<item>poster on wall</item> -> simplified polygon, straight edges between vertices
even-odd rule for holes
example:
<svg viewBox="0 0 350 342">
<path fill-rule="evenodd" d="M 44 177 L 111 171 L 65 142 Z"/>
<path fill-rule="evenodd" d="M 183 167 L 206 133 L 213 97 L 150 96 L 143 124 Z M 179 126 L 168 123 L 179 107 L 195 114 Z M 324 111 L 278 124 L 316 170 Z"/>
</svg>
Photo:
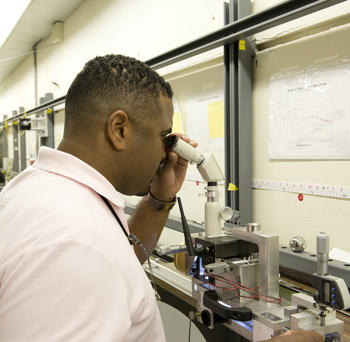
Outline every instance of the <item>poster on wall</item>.
<svg viewBox="0 0 350 342">
<path fill-rule="evenodd" d="M 350 84 L 350 63 L 344 63 L 331 66 L 314 68 L 297 74 L 272 78 L 269 85 L 269 159 L 350 159 L 350 98 L 349 94 Z"/>
<path fill-rule="evenodd" d="M 224 160 L 224 99 L 222 93 L 214 93 L 188 99 L 186 104 L 187 114 L 187 133 L 189 137 L 194 137 L 198 144 L 199 150 L 203 153 L 213 153 L 217 161 L 223 170 Z M 196 167 L 189 167 L 186 179 L 198 180 L 202 180 Z"/>
<path fill-rule="evenodd" d="M 174 110 L 173 119 L 172 132 L 184 133 L 184 130 L 182 118 L 182 114 L 179 107 L 178 103 L 175 96 L 173 98 L 173 102 Z"/>
<path fill-rule="evenodd" d="M 200 98 L 196 98 L 188 100 L 187 105 L 187 132 L 190 137 L 195 137 L 195 139 L 198 143 L 203 151 L 215 153 L 216 152 L 222 152 L 224 148 L 224 100 L 221 94 L 212 95 Z"/>
</svg>

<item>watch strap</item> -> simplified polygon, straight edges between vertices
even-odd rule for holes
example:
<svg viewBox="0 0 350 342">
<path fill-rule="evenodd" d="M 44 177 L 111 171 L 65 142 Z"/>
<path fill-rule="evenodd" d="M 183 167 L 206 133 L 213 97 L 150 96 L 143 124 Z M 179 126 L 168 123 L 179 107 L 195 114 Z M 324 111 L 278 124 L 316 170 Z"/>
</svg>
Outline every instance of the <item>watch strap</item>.
<svg viewBox="0 0 350 342">
<path fill-rule="evenodd" d="M 149 191 L 145 197 L 145 201 L 154 209 L 160 211 L 169 211 L 173 208 L 176 203 L 176 198 L 175 196 L 172 202 L 162 202 L 156 199 Z"/>
</svg>

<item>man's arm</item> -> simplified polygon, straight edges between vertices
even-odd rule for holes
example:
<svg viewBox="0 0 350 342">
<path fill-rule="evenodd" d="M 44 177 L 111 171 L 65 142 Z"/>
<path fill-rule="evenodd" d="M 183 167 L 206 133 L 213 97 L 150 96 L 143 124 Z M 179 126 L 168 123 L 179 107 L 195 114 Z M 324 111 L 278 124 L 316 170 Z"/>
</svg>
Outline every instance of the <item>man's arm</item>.
<svg viewBox="0 0 350 342">
<path fill-rule="evenodd" d="M 146 249 L 149 254 L 152 252 L 158 241 L 169 214 L 169 211 L 158 211 L 152 208 L 143 198 L 140 202 L 135 212 L 128 222 L 130 232 L 134 234 L 142 243 Z M 139 246 L 135 246 L 135 252 L 141 264 L 145 262 L 146 256 L 143 249 Z"/>
<path fill-rule="evenodd" d="M 170 211 L 159 211 L 154 209 L 143 199 L 142 199 L 135 212 L 128 222 L 129 230 L 139 239 L 150 254 L 156 245 L 168 217 Z M 169 203 L 173 201 L 177 193 L 180 189 L 184 181 L 187 169 L 188 163 L 187 161 L 180 157 L 174 152 L 168 152 L 167 158 L 164 164 L 157 174 L 150 187 L 150 190 L 153 196 L 159 201 Z M 141 247 L 135 246 L 135 253 L 142 264 L 146 259 L 145 254 Z M 197 143 L 191 141 L 188 137 L 178 134 L 179 137 L 193 146 L 196 147 Z"/>
</svg>

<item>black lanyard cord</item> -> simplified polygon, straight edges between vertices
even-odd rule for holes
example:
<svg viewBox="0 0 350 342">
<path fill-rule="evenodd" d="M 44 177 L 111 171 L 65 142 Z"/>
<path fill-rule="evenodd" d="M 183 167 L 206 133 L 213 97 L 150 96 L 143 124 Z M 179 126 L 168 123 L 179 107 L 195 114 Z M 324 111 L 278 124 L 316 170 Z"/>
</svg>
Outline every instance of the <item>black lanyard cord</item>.
<svg viewBox="0 0 350 342">
<path fill-rule="evenodd" d="M 107 206 L 115 218 L 122 229 L 130 244 L 131 245 L 136 245 L 140 246 L 143 250 L 147 259 L 151 276 L 151 282 L 153 286 L 155 293 L 156 298 L 160 300 L 160 297 L 156 289 L 156 287 L 154 279 L 153 271 L 150 260 L 149 255 L 146 249 L 137 237 L 133 234 L 128 234 L 121 221 L 119 217 L 113 208 L 110 203 L 105 197 L 100 194 L 99 195 L 104 202 Z"/>
<path fill-rule="evenodd" d="M 130 244 L 138 244 L 140 243 L 135 243 L 134 239 L 131 239 L 129 235 L 124 227 L 124 226 L 119 217 L 115 211 L 112 207 L 110 203 L 105 197 L 100 194 L 99 195 L 101 198 L 105 203 L 115 218 L 122 229 Z M 139 242 L 138 239 L 137 242 Z"/>
</svg>

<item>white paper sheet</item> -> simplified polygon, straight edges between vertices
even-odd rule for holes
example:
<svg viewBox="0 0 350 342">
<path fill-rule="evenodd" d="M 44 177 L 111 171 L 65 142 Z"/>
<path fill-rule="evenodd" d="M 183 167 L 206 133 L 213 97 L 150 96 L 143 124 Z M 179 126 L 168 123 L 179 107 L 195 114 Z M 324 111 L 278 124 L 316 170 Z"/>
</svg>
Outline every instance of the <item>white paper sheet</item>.
<svg viewBox="0 0 350 342">
<path fill-rule="evenodd" d="M 274 159 L 350 159 L 350 63 L 324 68 L 318 68 L 295 75 L 272 79 L 269 88 L 270 93 L 269 120 L 269 158 Z"/>
<path fill-rule="evenodd" d="M 337 248 L 333 248 L 328 256 L 332 259 L 338 260 L 346 263 L 350 263 L 350 253 L 346 251 Z"/>
<path fill-rule="evenodd" d="M 223 103 L 223 96 L 220 94 L 211 94 L 210 96 L 206 96 L 199 98 L 193 98 L 188 100 L 186 105 L 187 109 L 187 130 L 188 136 L 195 138 L 199 145 L 201 150 L 207 152 L 214 152 L 223 151 L 224 145 L 223 126 L 222 129 L 222 137 L 219 131 L 219 127 L 212 127 L 215 119 L 211 117 L 209 117 L 218 114 L 218 109 L 212 107 L 213 105 Z M 222 121 L 221 115 L 223 118 L 224 113 L 222 112 L 219 119 L 218 120 Z M 217 106 L 223 109 L 223 106 Z M 211 120 L 211 128 L 209 125 Z"/>
</svg>

